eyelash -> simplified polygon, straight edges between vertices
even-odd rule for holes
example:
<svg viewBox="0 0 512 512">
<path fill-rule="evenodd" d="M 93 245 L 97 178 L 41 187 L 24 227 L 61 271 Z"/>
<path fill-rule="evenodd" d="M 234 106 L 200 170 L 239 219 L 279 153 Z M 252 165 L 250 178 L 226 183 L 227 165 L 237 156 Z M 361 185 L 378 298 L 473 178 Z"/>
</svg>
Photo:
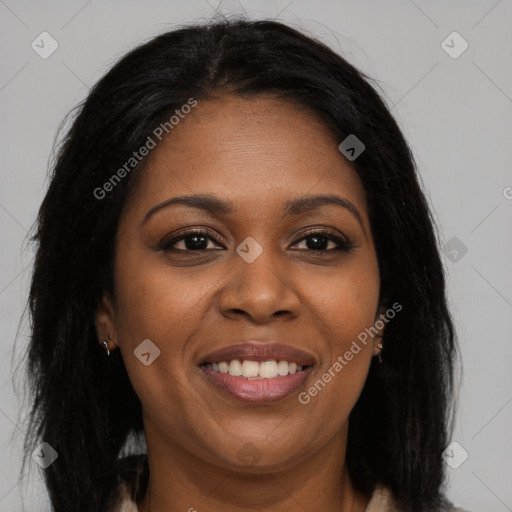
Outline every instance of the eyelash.
<svg viewBox="0 0 512 512">
<path fill-rule="evenodd" d="M 304 234 L 295 244 L 303 241 L 309 237 L 314 236 L 321 236 L 336 243 L 339 247 L 332 249 L 301 249 L 316 254 L 320 253 L 343 252 L 349 253 L 348 252 L 355 247 L 352 243 L 324 229 L 312 230 Z M 199 249 L 195 250 L 185 249 L 177 249 L 172 246 L 181 241 L 190 237 L 197 236 L 203 236 L 211 240 L 220 245 L 222 243 L 219 241 L 208 232 L 203 230 L 190 230 L 171 239 L 162 241 L 159 245 L 159 249 L 170 252 L 193 253 L 202 253 L 210 251 L 212 249 Z"/>
</svg>

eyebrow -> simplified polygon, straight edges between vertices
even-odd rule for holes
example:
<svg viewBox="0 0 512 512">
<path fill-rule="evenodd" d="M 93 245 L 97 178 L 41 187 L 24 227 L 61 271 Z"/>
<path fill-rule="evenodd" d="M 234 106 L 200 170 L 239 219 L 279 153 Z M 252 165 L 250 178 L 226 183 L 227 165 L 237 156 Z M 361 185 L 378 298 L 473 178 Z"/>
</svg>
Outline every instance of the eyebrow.
<svg viewBox="0 0 512 512">
<path fill-rule="evenodd" d="M 141 226 L 145 223 L 155 214 L 159 211 L 165 208 L 176 205 L 183 205 L 202 210 L 215 215 L 227 215 L 236 211 L 232 204 L 207 194 L 197 194 L 193 195 L 174 197 L 152 207 L 146 214 L 141 224 Z M 351 213 L 358 221 L 366 236 L 366 231 L 360 214 L 356 207 L 348 200 L 339 196 L 330 194 L 331 195 L 315 195 L 303 197 L 287 201 L 284 206 L 283 210 L 285 215 L 292 216 L 301 214 L 316 210 L 325 205 L 335 205 L 343 208 Z"/>
</svg>

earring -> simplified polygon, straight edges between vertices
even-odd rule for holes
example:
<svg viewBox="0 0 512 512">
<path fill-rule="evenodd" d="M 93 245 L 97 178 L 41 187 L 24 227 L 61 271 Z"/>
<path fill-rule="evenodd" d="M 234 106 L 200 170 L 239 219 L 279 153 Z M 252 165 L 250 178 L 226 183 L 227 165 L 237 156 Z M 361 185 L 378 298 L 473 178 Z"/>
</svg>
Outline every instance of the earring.
<svg viewBox="0 0 512 512">
<path fill-rule="evenodd" d="M 102 343 L 104 347 L 106 352 L 107 352 L 107 357 L 111 356 L 110 355 L 110 352 L 108 344 L 108 342 L 105 338 L 103 341 L 102 339 Z"/>
<path fill-rule="evenodd" d="M 383 344 L 379 342 L 377 345 L 377 346 L 381 351 L 383 348 Z M 381 354 L 379 351 L 378 357 L 379 363 L 382 363 L 382 359 Z"/>
</svg>

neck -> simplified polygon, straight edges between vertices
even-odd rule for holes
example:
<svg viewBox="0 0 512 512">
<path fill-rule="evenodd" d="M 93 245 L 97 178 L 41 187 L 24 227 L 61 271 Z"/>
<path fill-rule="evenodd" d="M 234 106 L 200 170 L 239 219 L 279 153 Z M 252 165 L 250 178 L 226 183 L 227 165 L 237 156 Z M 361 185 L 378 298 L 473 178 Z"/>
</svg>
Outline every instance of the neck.
<svg viewBox="0 0 512 512">
<path fill-rule="evenodd" d="M 369 499 L 355 491 L 345 464 L 346 428 L 319 450 L 306 456 L 297 456 L 296 461 L 275 467 L 234 468 L 214 464 L 197 457 L 166 438 L 162 439 L 147 425 L 146 432 L 150 476 L 146 493 L 138 505 L 139 512 L 174 511 L 195 511 L 225 512 L 226 508 L 232 508 L 242 512 L 252 512 L 256 509 L 263 509 L 269 512 L 294 512 L 298 509 L 311 510 L 321 510 L 325 512 L 364 512 Z"/>
</svg>

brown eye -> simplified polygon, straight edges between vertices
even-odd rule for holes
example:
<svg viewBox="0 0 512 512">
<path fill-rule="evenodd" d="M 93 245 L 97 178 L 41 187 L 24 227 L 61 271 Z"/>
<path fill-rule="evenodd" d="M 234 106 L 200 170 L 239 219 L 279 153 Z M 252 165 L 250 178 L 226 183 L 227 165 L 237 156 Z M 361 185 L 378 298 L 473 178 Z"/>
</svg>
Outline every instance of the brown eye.
<svg viewBox="0 0 512 512">
<path fill-rule="evenodd" d="M 308 232 L 299 242 L 306 241 L 304 250 L 319 252 L 325 252 L 340 251 L 349 252 L 354 246 L 348 241 L 328 231 L 323 230 Z"/>
<path fill-rule="evenodd" d="M 158 245 L 161 250 L 170 251 L 199 252 L 209 250 L 216 247 L 208 246 L 209 242 L 212 241 L 217 245 L 220 243 L 207 232 L 194 230 L 196 231 L 189 231 L 167 240 L 165 240 Z M 179 243 L 182 247 L 176 247 Z"/>
</svg>

